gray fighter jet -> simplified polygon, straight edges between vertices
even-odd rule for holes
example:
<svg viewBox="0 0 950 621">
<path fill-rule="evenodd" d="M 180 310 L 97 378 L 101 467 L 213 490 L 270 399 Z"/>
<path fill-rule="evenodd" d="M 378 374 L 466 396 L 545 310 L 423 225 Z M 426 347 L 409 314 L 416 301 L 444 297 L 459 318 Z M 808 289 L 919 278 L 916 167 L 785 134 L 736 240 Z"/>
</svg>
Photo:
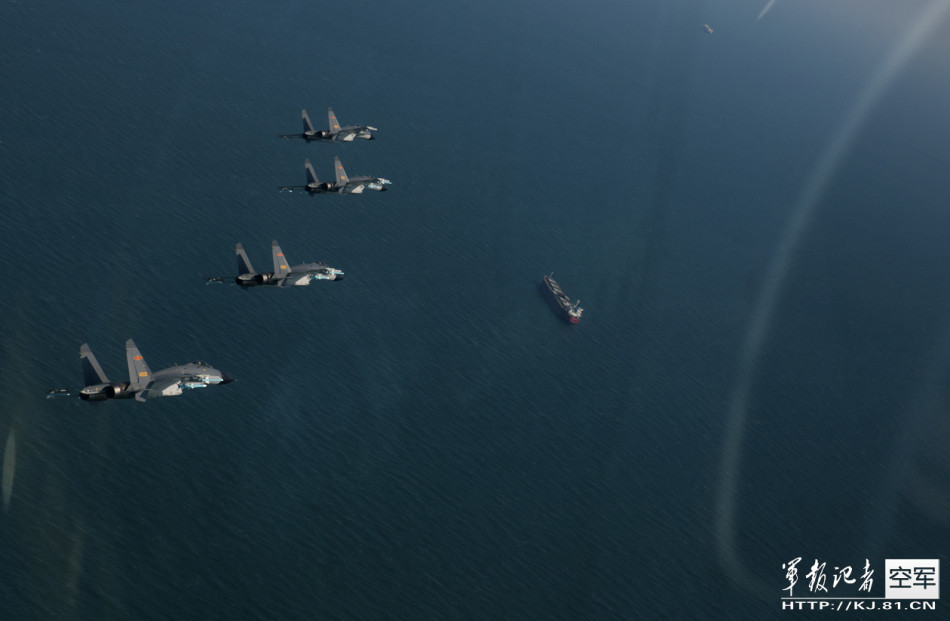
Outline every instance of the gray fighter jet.
<svg viewBox="0 0 950 621">
<path fill-rule="evenodd" d="M 129 373 L 129 382 L 110 382 L 87 344 L 83 344 L 80 349 L 85 387 L 79 391 L 80 398 L 89 401 L 97 401 L 134 398 L 139 401 L 144 401 L 148 398 L 176 396 L 182 394 L 183 389 L 203 388 L 210 385 L 225 384 L 233 381 L 232 377 L 200 361 L 171 367 L 154 372 L 150 370 L 132 339 L 126 340 L 126 351 Z M 49 394 L 64 394 L 64 388 Z"/>
<path fill-rule="evenodd" d="M 304 133 L 280 135 L 281 138 L 289 139 L 294 138 L 302 138 L 309 142 L 314 141 L 337 141 L 350 142 L 358 138 L 369 140 L 376 139 L 372 132 L 379 131 L 374 127 L 357 125 L 341 127 L 333 110 L 328 108 L 328 121 L 329 129 L 315 131 L 305 108 L 301 113 Z"/>
<path fill-rule="evenodd" d="M 326 182 L 322 183 L 318 180 L 309 159 L 305 159 L 305 165 L 307 185 L 303 186 L 280 186 L 280 191 L 306 191 L 311 194 L 329 193 L 348 194 L 361 194 L 364 190 L 385 191 L 391 183 L 388 179 L 371 176 L 361 176 L 351 177 L 347 175 L 338 157 L 334 157 L 335 183 Z"/>
<path fill-rule="evenodd" d="M 302 286 L 309 285 L 312 280 L 342 280 L 343 272 L 319 262 L 302 264 L 290 266 L 277 241 L 273 240 L 272 245 L 274 272 L 265 273 L 259 273 L 254 270 L 240 242 L 235 245 L 239 273 L 237 276 L 215 277 L 208 278 L 207 282 L 226 282 L 232 280 L 243 288 L 262 285 L 279 286 Z"/>
</svg>

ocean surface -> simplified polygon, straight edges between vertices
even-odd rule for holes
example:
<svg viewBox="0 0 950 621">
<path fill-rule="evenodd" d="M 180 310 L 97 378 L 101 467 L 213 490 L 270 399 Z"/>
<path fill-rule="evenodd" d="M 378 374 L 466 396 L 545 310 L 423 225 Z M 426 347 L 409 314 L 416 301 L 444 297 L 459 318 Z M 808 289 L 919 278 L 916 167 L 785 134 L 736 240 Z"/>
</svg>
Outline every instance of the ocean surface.
<svg viewBox="0 0 950 621">
<path fill-rule="evenodd" d="M 796 595 L 807 594 L 807 565 L 877 567 L 872 595 L 883 594 L 884 558 L 950 558 L 950 423 L 950 287 L 950 116 L 950 24 L 943 18 L 866 110 L 816 192 L 811 217 L 791 245 L 782 245 L 835 136 L 856 119 L 854 106 L 928 2 L 780 1 L 758 19 L 765 1 L 485 2 L 114 1 L 10 0 L 0 10 L 0 185 L 4 281 L 0 296 L 0 446 L 4 450 L 0 523 L 0 619 L 575 619 L 808 618 L 818 613 L 781 611 L 787 561 L 803 557 Z M 238 378 L 235 383 L 142 403 L 44 399 L 47 388 L 80 387 L 79 345 L 88 343 L 112 381 L 125 380 L 124 340 L 133 337 L 153 370 L 199 358 Z M 234 274 L 234 243 L 240 241 L 257 269 L 267 268 L 274 238 L 293 263 L 321 260 L 347 272 L 343 281 L 275 291 L 204 284 L 203 277 Z M 278 186 L 304 182 L 304 158 L 327 177 L 338 155 L 351 175 L 374 174 L 393 180 L 390 191 L 350 197 L 277 192 Z M 276 138 L 299 130 L 302 107 L 321 128 L 330 105 L 343 122 L 378 126 L 378 140 L 356 144 L 307 143 Z M 564 324 L 540 295 L 541 276 L 550 272 L 585 309 L 580 326 Z M 776 291 L 761 348 L 748 358 L 749 336 L 772 288 Z M 745 377 L 750 387 L 745 405 L 735 396 Z"/>
</svg>

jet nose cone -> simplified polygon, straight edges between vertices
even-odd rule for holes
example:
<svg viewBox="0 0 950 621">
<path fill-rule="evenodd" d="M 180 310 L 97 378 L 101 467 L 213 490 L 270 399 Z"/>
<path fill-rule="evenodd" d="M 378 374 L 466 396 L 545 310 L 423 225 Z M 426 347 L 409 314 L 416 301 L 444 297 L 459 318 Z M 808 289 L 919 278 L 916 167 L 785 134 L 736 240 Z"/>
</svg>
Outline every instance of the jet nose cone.
<svg viewBox="0 0 950 621">
<path fill-rule="evenodd" d="M 232 382 L 236 380 L 234 378 L 228 374 L 222 372 L 221 376 L 222 378 L 221 384 L 227 384 Z"/>
</svg>

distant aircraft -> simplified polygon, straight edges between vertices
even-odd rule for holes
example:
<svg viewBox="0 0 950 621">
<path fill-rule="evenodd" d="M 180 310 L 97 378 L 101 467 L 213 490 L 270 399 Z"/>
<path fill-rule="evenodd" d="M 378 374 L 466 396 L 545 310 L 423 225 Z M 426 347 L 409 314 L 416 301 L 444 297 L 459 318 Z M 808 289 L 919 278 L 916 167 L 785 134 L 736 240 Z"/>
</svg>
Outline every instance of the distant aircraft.
<svg viewBox="0 0 950 621">
<path fill-rule="evenodd" d="M 386 185 L 392 184 L 389 180 L 379 177 L 367 176 L 348 177 L 338 157 L 334 157 L 335 183 L 326 182 L 322 183 L 317 178 L 309 159 L 305 159 L 305 165 L 307 185 L 303 186 L 280 186 L 281 191 L 305 190 L 311 194 L 327 193 L 350 194 L 360 194 L 366 189 L 377 191 L 386 191 Z"/>
<path fill-rule="evenodd" d="M 776 1 L 777 0 L 769 0 L 760 12 L 756 20 L 761 20 L 768 11 L 772 8 Z"/>
<path fill-rule="evenodd" d="M 273 240 L 272 245 L 274 271 L 269 273 L 259 273 L 254 270 L 240 242 L 235 245 L 235 253 L 238 258 L 238 276 L 212 277 L 207 279 L 209 283 L 214 282 L 224 282 L 232 280 L 243 288 L 255 286 L 302 286 L 309 285 L 311 280 L 342 280 L 343 272 L 319 262 L 288 266 L 289 262 L 284 255 L 277 241 Z"/>
<path fill-rule="evenodd" d="M 176 396 L 182 394 L 184 388 L 202 388 L 210 385 L 225 384 L 234 381 L 232 377 L 199 361 L 171 367 L 152 373 L 132 339 L 126 340 L 126 352 L 130 378 L 128 382 L 110 382 L 87 344 L 83 344 L 80 349 L 85 387 L 79 391 L 80 398 L 89 401 L 97 401 L 134 398 L 138 401 L 144 401 L 148 398 Z M 49 395 L 69 395 L 68 389 L 50 390 Z"/>
<path fill-rule="evenodd" d="M 714 31 L 708 24 L 704 24 L 704 28 L 709 34 L 713 34 L 714 32 Z"/>
<path fill-rule="evenodd" d="M 302 138 L 308 141 L 339 141 L 350 142 L 357 138 L 369 140 L 376 139 L 371 132 L 378 131 L 376 127 L 356 125 L 341 127 L 332 108 L 328 108 L 328 130 L 315 131 L 305 108 L 301 112 L 304 133 L 280 135 L 281 139 Z"/>
</svg>

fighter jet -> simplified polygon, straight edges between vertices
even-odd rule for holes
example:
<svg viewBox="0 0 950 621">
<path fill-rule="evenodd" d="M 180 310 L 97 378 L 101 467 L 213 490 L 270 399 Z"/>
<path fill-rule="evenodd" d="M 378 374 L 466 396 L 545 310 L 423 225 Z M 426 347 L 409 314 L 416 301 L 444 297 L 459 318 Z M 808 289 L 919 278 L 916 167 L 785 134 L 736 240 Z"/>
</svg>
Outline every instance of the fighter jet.
<svg viewBox="0 0 950 621">
<path fill-rule="evenodd" d="M 286 191 L 305 190 L 311 194 L 329 193 L 348 194 L 360 194 L 366 189 L 377 191 L 386 191 L 386 185 L 392 184 L 389 180 L 379 177 L 367 176 L 348 177 L 338 157 L 334 157 L 336 182 L 332 183 L 327 182 L 321 183 L 315 173 L 309 159 L 305 159 L 305 165 L 307 184 L 303 186 L 280 186 L 280 191 Z"/>
<path fill-rule="evenodd" d="M 192 389 L 233 382 L 232 377 L 200 361 L 171 367 L 154 372 L 150 370 L 132 339 L 126 340 L 126 351 L 129 373 L 129 382 L 110 382 L 87 344 L 81 346 L 80 351 L 85 387 L 79 391 L 80 398 L 87 401 L 97 401 L 134 398 L 138 401 L 144 401 L 148 398 L 167 397 L 180 395 L 185 388 Z M 50 393 L 64 394 L 64 388 Z"/>
<path fill-rule="evenodd" d="M 312 280 L 342 280 L 343 272 L 319 262 L 288 266 L 289 262 L 284 255 L 276 239 L 272 243 L 272 251 L 274 267 L 273 273 L 259 273 L 254 270 L 240 242 L 235 245 L 239 275 L 235 276 L 207 278 L 207 282 L 224 282 L 232 280 L 243 288 L 262 285 L 279 286 L 302 286 L 309 285 Z"/>
<path fill-rule="evenodd" d="M 378 131 L 376 127 L 356 125 L 341 127 L 332 108 L 328 108 L 328 120 L 329 130 L 315 131 L 305 108 L 301 113 L 304 133 L 280 135 L 281 138 L 289 139 L 294 138 L 302 138 L 309 142 L 314 141 L 337 141 L 350 142 L 357 138 L 369 140 L 376 139 L 371 132 Z"/>
</svg>

